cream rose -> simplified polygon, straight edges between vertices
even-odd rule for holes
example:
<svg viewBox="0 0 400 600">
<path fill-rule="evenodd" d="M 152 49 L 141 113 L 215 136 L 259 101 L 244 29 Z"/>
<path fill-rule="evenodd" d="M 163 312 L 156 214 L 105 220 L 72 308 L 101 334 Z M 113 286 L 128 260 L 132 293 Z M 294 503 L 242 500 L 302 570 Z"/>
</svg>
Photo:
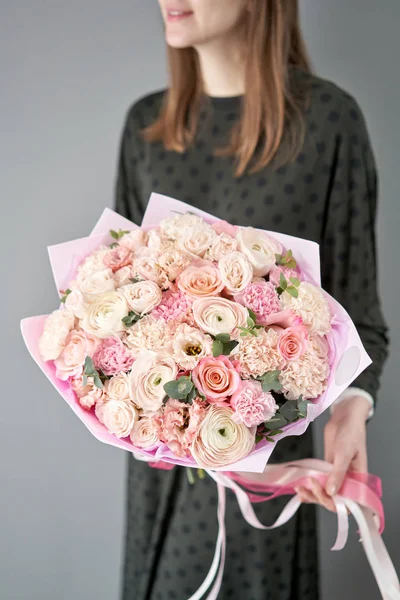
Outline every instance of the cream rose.
<svg viewBox="0 0 400 600">
<path fill-rule="evenodd" d="M 212 338 L 208 335 L 186 324 L 179 325 L 174 333 L 173 342 L 173 358 L 182 368 L 190 370 L 194 369 L 200 360 L 207 355 L 212 353 Z"/>
<path fill-rule="evenodd" d="M 113 274 L 113 277 L 116 290 L 117 289 L 124 286 L 124 285 L 128 285 L 131 281 L 133 277 L 132 268 L 131 266 L 125 266 L 120 269 Z"/>
<path fill-rule="evenodd" d="M 227 233 L 223 232 L 214 240 L 211 246 L 206 253 L 205 258 L 216 262 L 220 260 L 224 255 L 229 254 L 237 250 L 238 244 L 237 240 L 233 237 Z"/>
<path fill-rule="evenodd" d="M 276 263 L 276 259 L 275 254 L 282 254 L 282 247 L 280 243 L 263 231 L 260 231 L 251 227 L 246 227 L 238 231 L 237 236 L 240 251 L 244 253 L 248 258 L 253 266 L 255 276 L 265 276 Z"/>
<path fill-rule="evenodd" d="M 154 281 L 144 281 L 146 280 L 124 286 L 120 290 L 124 295 L 130 309 L 139 315 L 143 315 L 150 312 L 161 302 L 162 296 L 162 292 L 159 286 Z"/>
<path fill-rule="evenodd" d="M 108 430 L 108 432 L 119 438 L 123 438 L 129 436 L 133 428 L 139 417 L 139 413 L 133 403 L 129 400 L 114 400 L 112 399 L 106 402 L 102 410 L 102 416 L 104 424 Z"/>
<path fill-rule="evenodd" d="M 121 373 L 114 376 L 107 380 L 105 386 L 105 391 L 107 395 L 110 399 L 118 400 L 122 400 L 129 399 L 130 396 L 129 391 L 129 381 L 127 373 Z"/>
<path fill-rule="evenodd" d="M 66 297 L 65 303 L 65 307 L 79 319 L 83 318 L 88 308 L 88 304 L 85 300 L 81 291 L 77 288 L 71 291 Z"/>
<path fill-rule="evenodd" d="M 129 378 L 130 396 L 137 406 L 143 410 L 145 414 L 149 415 L 156 412 L 161 408 L 163 400 L 166 395 L 163 384 L 176 379 L 178 371 L 177 365 L 173 359 L 167 355 L 163 355 L 148 351 L 143 351 L 133 365 Z"/>
<path fill-rule="evenodd" d="M 176 240 L 182 235 L 182 231 L 190 227 L 196 226 L 197 227 L 201 227 L 205 225 L 204 220 L 200 217 L 194 214 L 190 213 L 185 213 L 183 214 L 179 214 L 161 220 L 160 225 L 160 230 L 163 235 L 172 240 Z"/>
<path fill-rule="evenodd" d="M 285 291 L 281 296 L 281 300 L 282 304 L 285 309 L 291 309 L 294 313 L 302 318 L 304 324 L 312 334 L 325 335 L 331 330 L 331 314 L 328 302 L 325 298 L 323 292 L 319 287 L 307 282 L 301 282 L 297 288 L 299 297 L 295 298 Z"/>
<path fill-rule="evenodd" d="M 146 417 L 142 417 L 135 424 L 130 435 L 131 440 L 133 445 L 140 448 L 150 449 L 157 445 L 159 442 L 157 434 L 157 430 L 153 422 L 152 418 Z"/>
<path fill-rule="evenodd" d="M 127 316 L 129 309 L 127 302 L 124 296 L 121 292 L 109 292 L 98 297 L 89 307 L 87 312 L 81 322 L 82 329 L 102 339 L 122 334 L 126 329 L 122 319 Z"/>
<path fill-rule="evenodd" d="M 249 429 L 242 423 L 235 423 L 232 418 L 234 412 L 229 408 L 216 405 L 212 405 L 208 410 L 206 415 L 200 426 L 198 433 L 192 444 L 191 449 L 192 456 L 200 467 L 211 469 L 231 464 L 245 457 L 253 450 L 255 442 L 255 429 Z"/>
<path fill-rule="evenodd" d="M 217 297 L 209 297 L 195 300 L 192 307 L 194 319 L 199 328 L 205 332 L 215 336 L 221 333 L 227 333 L 234 337 L 238 337 L 240 332 L 238 328 L 247 326 L 247 322 L 248 312 L 246 308 L 239 304 L 223 298 Z"/>
<path fill-rule="evenodd" d="M 115 290 L 115 284 L 112 269 L 107 268 L 89 275 L 81 280 L 80 285 L 80 289 L 86 302 L 92 302 L 97 296 Z"/>
<path fill-rule="evenodd" d="M 96 338 L 89 334 L 82 331 L 71 330 L 65 342 L 65 346 L 60 355 L 54 362 L 56 369 L 56 375 L 58 379 L 65 381 L 72 377 L 76 377 L 82 373 L 84 363 L 87 355 L 92 357 L 99 343 Z"/>
<path fill-rule="evenodd" d="M 67 309 L 55 311 L 46 318 L 42 335 L 39 341 L 39 349 L 41 357 L 45 361 L 54 360 L 58 358 L 64 348 L 69 332 L 75 327 L 75 317 L 73 313 Z"/>
<path fill-rule="evenodd" d="M 188 228 L 182 230 L 180 235 L 177 240 L 177 248 L 189 254 L 194 257 L 203 257 L 214 241 L 216 239 L 217 235 L 213 229 L 205 223 L 201 225 Z"/>
<path fill-rule="evenodd" d="M 216 296 L 224 287 L 219 270 L 211 261 L 199 260 L 194 264 L 189 266 L 182 272 L 177 281 L 177 285 L 179 289 L 193 299 L 203 297 Z"/>
<path fill-rule="evenodd" d="M 148 236 L 147 232 L 146 232 L 141 229 L 135 229 L 124 235 L 118 242 L 120 246 L 122 246 L 135 253 L 140 248 L 147 245 Z"/>
<path fill-rule="evenodd" d="M 253 267 L 246 255 L 241 252 L 236 251 L 229 254 L 224 255 L 219 261 L 218 265 L 220 270 L 222 282 L 223 282 L 227 291 L 233 295 L 242 292 L 252 280 L 253 276 Z"/>
</svg>

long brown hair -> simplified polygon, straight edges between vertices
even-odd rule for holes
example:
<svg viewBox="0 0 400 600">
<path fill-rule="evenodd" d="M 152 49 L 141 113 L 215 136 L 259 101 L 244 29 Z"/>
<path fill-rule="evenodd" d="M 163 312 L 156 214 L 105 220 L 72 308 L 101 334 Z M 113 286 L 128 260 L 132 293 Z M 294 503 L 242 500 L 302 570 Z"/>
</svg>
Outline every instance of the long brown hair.
<svg viewBox="0 0 400 600">
<path fill-rule="evenodd" d="M 252 0 L 252 9 L 249 13 L 246 35 L 245 84 L 246 92 L 242 101 L 241 117 L 233 131 L 228 147 L 217 150 L 218 155 L 236 155 L 236 176 L 240 176 L 247 170 L 255 172 L 263 168 L 275 158 L 279 149 L 279 165 L 292 160 L 300 151 L 304 135 L 302 114 L 305 97 L 291 84 L 289 75 L 291 67 L 298 67 L 305 71 L 310 71 L 311 67 L 300 28 L 299 19 L 298 0 Z M 148 141 L 162 141 L 167 149 L 182 152 L 192 143 L 196 133 L 201 103 L 204 95 L 200 66 L 197 54 L 194 48 L 177 49 L 168 47 L 170 82 L 159 117 L 143 132 Z M 284 137 L 286 142 L 282 148 Z"/>
</svg>

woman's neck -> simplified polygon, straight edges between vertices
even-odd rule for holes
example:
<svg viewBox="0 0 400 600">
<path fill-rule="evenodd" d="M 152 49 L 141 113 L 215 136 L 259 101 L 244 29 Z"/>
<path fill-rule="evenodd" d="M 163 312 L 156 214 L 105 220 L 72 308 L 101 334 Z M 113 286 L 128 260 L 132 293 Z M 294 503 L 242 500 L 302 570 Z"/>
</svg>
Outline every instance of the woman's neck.
<svg viewBox="0 0 400 600">
<path fill-rule="evenodd" d="M 237 36 L 232 36 L 232 39 L 215 40 L 204 45 L 196 47 L 199 59 L 203 81 L 204 89 L 207 95 L 215 97 L 229 97 L 242 95 L 245 91 L 245 72 L 242 48 L 240 41 Z"/>
</svg>

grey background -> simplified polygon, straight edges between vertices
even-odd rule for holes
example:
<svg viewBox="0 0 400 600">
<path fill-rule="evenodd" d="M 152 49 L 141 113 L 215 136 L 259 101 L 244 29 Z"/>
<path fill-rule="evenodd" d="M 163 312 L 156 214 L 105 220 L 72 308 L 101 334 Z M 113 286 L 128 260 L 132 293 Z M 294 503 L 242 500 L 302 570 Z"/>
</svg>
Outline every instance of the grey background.
<svg viewBox="0 0 400 600">
<path fill-rule="evenodd" d="M 2 377 L 0 455 L 1 482 L 0 593 L 2 600 L 112 600 L 118 598 L 124 522 L 125 453 L 97 442 L 61 400 L 27 354 L 19 333 L 19 321 L 22 317 L 51 311 L 58 304 L 45 246 L 87 234 L 105 205 L 112 205 L 117 149 L 124 115 L 130 103 L 140 95 L 163 86 L 166 80 L 162 29 L 156 1 L 54 0 L 0 1 L 0 98 L 1 230 L 0 361 Z M 381 287 L 385 314 L 392 329 L 391 356 L 384 375 L 378 412 L 369 427 L 370 471 L 382 475 L 388 527 L 383 537 L 394 561 L 400 571 L 399 519 L 396 508 L 400 505 L 398 469 L 400 404 L 397 392 L 397 374 L 400 337 L 398 313 L 398 168 L 400 136 L 398 111 L 400 105 L 398 28 L 400 21 L 399 0 L 302 0 L 302 23 L 317 72 L 343 86 L 357 97 L 366 115 L 380 171 L 381 195 L 378 231 Z M 323 600 L 355 598 L 373 600 L 380 597 L 354 530 L 344 552 L 330 553 L 335 533 L 335 516 L 320 510 Z M 318 426 L 318 452 L 321 457 L 322 419 Z"/>
</svg>

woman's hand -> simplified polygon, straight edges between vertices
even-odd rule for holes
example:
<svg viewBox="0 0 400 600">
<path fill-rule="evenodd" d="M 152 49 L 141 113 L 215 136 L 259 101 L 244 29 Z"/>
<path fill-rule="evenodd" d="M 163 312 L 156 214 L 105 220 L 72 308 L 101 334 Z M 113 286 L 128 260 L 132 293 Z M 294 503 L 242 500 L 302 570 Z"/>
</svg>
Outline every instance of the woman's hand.
<svg viewBox="0 0 400 600">
<path fill-rule="evenodd" d="M 366 423 L 371 404 L 363 397 L 355 395 L 344 400 L 334 408 L 333 413 L 324 430 L 324 459 L 333 464 L 333 468 L 327 480 L 325 488 L 316 480 L 311 480 L 312 490 L 308 490 L 303 485 L 295 489 L 302 501 L 306 503 L 319 503 L 329 510 L 336 512 L 335 505 L 331 497 L 339 491 L 348 470 L 367 472 L 368 468 L 367 462 Z"/>
</svg>

